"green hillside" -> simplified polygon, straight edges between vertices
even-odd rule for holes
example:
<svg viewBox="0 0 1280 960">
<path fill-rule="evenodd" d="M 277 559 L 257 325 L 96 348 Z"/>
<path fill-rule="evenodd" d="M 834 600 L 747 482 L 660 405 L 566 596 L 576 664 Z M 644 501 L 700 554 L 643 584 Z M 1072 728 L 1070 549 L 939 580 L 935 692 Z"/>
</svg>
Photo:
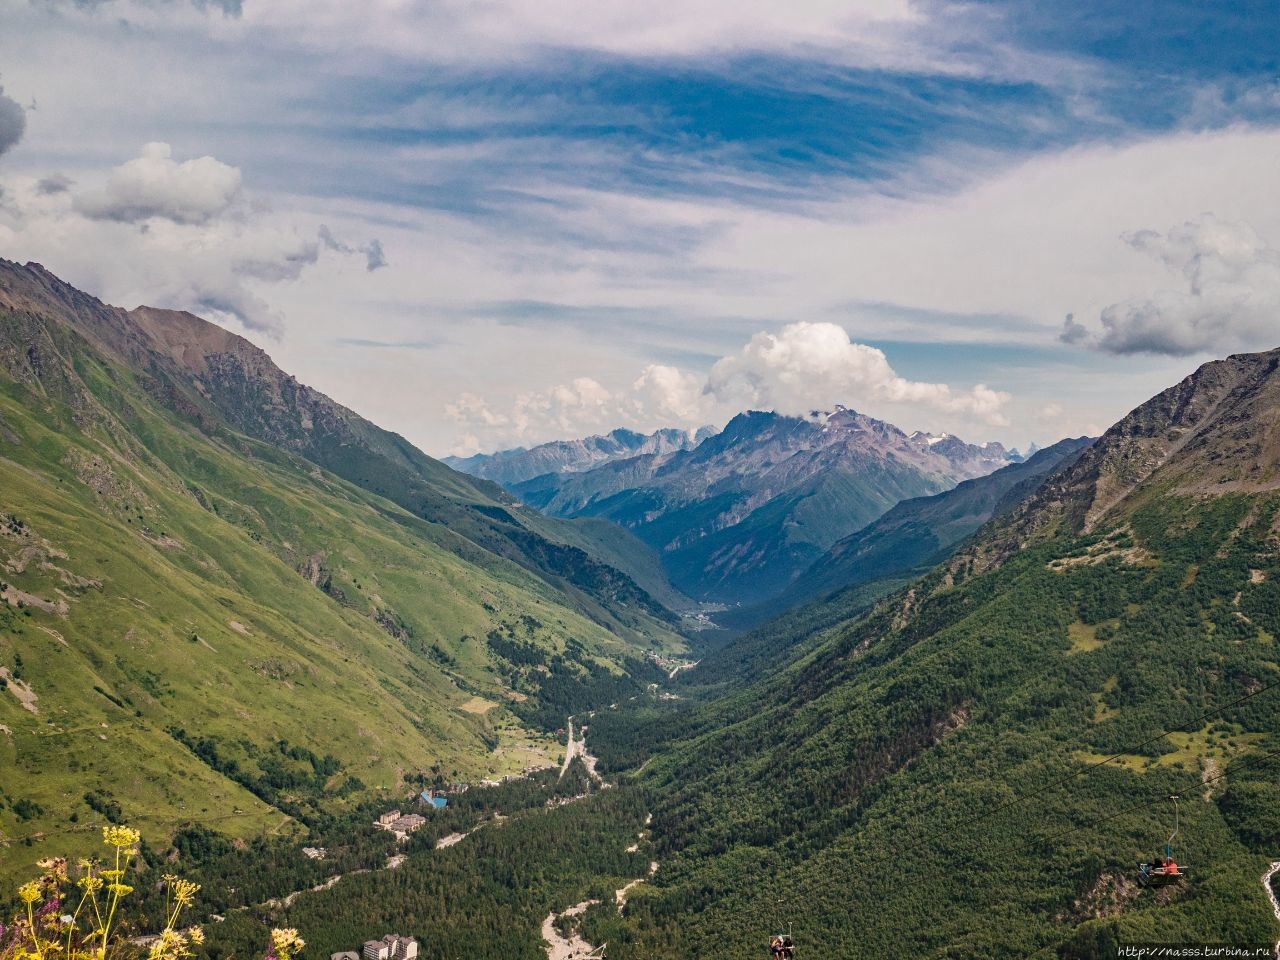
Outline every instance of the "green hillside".
<svg viewBox="0 0 1280 960">
<path fill-rule="evenodd" d="M 1274 430 L 1280 403 L 1279 352 L 1216 363 L 1131 415 L 1013 517 L 987 530 L 970 548 L 869 615 L 831 632 L 788 667 L 702 709 L 645 710 L 595 722 L 595 743 L 610 767 L 644 766 L 641 780 L 654 794 L 654 857 L 664 864 L 645 897 L 633 900 L 622 920 L 603 910 L 590 916 L 589 939 L 619 944 L 612 957 L 648 957 L 675 941 L 688 956 L 727 957 L 758 951 L 778 919 L 792 919 L 805 950 L 822 957 L 1103 957 L 1119 942 L 1275 942 L 1280 930 L 1259 879 L 1280 846 L 1280 654 L 1280 499 Z M 1157 893 L 1135 885 L 1135 863 L 1154 854 L 1172 830 L 1171 794 L 1184 798 L 1176 855 L 1192 876 L 1184 887 Z"/>
<path fill-rule="evenodd" d="M 1280 932 L 1260 879 L 1280 844 L 1280 655 L 1280 522 L 1277 353 L 1214 364 L 1125 419 L 1019 509 L 988 526 L 949 561 L 859 618 L 811 631 L 780 620 L 781 660 L 756 650 L 745 667 L 730 654 L 706 658 L 675 691 L 690 699 L 630 698 L 591 716 L 588 740 L 615 787 L 548 809 L 537 795 L 500 801 L 509 822 L 459 809 L 438 831 L 482 829 L 446 850 L 415 843 L 403 871 L 376 870 L 215 929 L 221 953 L 256 943 L 266 920 L 314 929 L 323 952 L 397 924 L 432 943 L 463 945 L 472 958 L 545 957 L 539 930 L 545 916 L 591 898 L 580 927 L 590 944 L 607 944 L 609 958 L 762 956 L 770 936 L 790 921 L 804 956 L 858 958 L 1114 958 L 1118 943 L 1274 943 Z M 1152 857 L 1172 830 L 1171 794 L 1183 798 L 1175 854 L 1190 877 L 1182 887 L 1144 891 L 1135 881 L 1137 861 Z M 615 891 L 644 876 L 619 911 Z M 805 615 L 824 624 L 820 606 Z"/>
<path fill-rule="evenodd" d="M 615 569 L 613 585 L 589 582 L 604 567 L 579 549 L 528 534 L 528 550 L 582 557 L 578 576 L 549 577 L 289 453 L 172 403 L 159 403 L 154 370 L 136 370 L 92 344 L 56 314 L 0 307 L 0 665 L 5 690 L 0 690 L 0 831 L 8 841 L 70 835 L 92 845 L 93 823 L 124 818 L 158 841 L 182 824 L 202 824 L 239 838 L 284 830 L 382 791 L 400 793 L 403 775 L 435 768 L 467 779 L 504 774 L 559 760 L 564 748 L 547 733 L 570 711 L 639 689 L 653 671 L 639 656 L 645 650 L 682 648 L 663 620 L 630 606 L 608 607 L 605 588 L 642 593 Z"/>
</svg>

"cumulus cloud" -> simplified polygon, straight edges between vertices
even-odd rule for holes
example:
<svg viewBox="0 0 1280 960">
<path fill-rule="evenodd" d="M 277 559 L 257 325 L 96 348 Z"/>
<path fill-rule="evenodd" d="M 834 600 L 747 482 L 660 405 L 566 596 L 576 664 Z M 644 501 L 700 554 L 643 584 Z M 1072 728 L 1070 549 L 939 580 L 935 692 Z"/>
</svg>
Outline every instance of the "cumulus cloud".
<svg viewBox="0 0 1280 960">
<path fill-rule="evenodd" d="M 688 423 L 699 422 L 707 415 L 707 406 L 703 380 L 694 374 L 668 365 L 650 364 L 632 386 L 640 408 L 649 411 L 670 422 Z"/>
<path fill-rule="evenodd" d="M 84 175 L 85 187 L 77 190 L 66 176 L 16 177 L 4 184 L 5 202 L 0 207 L 0 250 L 20 258 L 38 258 L 69 280 L 109 300 L 129 307 L 140 303 L 189 310 L 220 323 L 239 326 L 277 338 L 283 335 L 285 317 L 266 292 L 271 286 L 300 280 L 328 249 L 381 264 L 386 260 L 377 241 L 354 248 L 338 243 L 325 227 L 303 226 L 244 195 L 240 170 L 211 157 L 177 161 L 166 143 L 150 143 L 135 158 L 98 176 Z"/>
<path fill-rule="evenodd" d="M 1158 260 L 1181 284 L 1180 288 L 1161 290 L 1148 297 L 1131 299 L 1107 306 L 1100 313 L 1101 330 L 1096 336 L 1069 317 L 1060 338 L 1066 343 L 1083 343 L 1114 354 L 1148 353 L 1174 356 L 1276 347 L 1280 338 L 1280 251 L 1266 243 L 1248 223 L 1220 220 L 1209 212 L 1164 232 L 1145 230 L 1125 234 L 1122 239 L 1133 249 Z"/>
<path fill-rule="evenodd" d="M 239 197 L 241 189 L 241 173 L 239 169 L 207 156 L 181 162 L 172 159 L 170 145 L 161 141 L 144 144 L 140 156 L 113 169 L 104 187 L 79 194 L 75 200 L 76 209 L 88 218 L 129 222 L 138 222 L 154 218 L 161 218 L 184 224 L 204 223 L 227 211 Z"/>
<path fill-rule="evenodd" d="M 476 393 L 465 393 L 445 407 L 446 416 L 461 427 L 452 452 L 473 453 L 485 447 L 535 443 L 623 426 L 647 430 L 663 426 L 695 427 L 752 408 L 799 416 L 841 404 L 890 419 L 903 414 L 928 421 L 940 415 L 998 426 L 1008 425 L 1004 411 L 1013 396 L 981 384 L 960 392 L 945 384 L 910 381 L 897 374 L 879 349 L 853 342 L 843 328 L 831 323 L 792 323 L 776 333 L 758 332 L 738 353 L 718 359 L 706 377 L 670 365 L 650 364 L 628 388 L 613 391 L 585 376 L 551 388 L 517 395 L 508 412 L 497 410 Z"/>
<path fill-rule="evenodd" d="M 4 88 L 0 85 L 0 156 L 17 144 L 21 139 L 25 130 L 26 116 L 24 109 L 12 98 L 4 94 Z"/>
<path fill-rule="evenodd" d="M 979 384 L 965 392 L 956 392 L 947 384 L 910 381 L 896 374 L 881 350 L 851 341 L 846 331 L 835 323 L 792 323 L 777 333 L 758 332 L 738 355 L 721 358 L 712 368 L 704 391 L 742 405 L 800 414 L 839 402 L 858 407 L 874 407 L 880 403 L 907 404 L 943 412 L 968 414 L 994 426 L 1008 423 L 1002 409 L 1012 400 L 1011 395 Z"/>
<path fill-rule="evenodd" d="M 516 398 L 510 413 L 495 412 L 483 398 L 473 393 L 464 393 L 445 407 L 445 415 L 463 428 L 453 447 L 454 454 L 463 455 L 478 452 L 484 440 L 499 436 L 510 442 L 518 442 L 532 436 L 541 439 L 547 431 L 570 436 L 601 429 L 609 429 L 632 421 L 633 407 L 591 377 L 579 377 L 568 383 L 556 385 L 546 390 L 522 393 Z"/>
</svg>

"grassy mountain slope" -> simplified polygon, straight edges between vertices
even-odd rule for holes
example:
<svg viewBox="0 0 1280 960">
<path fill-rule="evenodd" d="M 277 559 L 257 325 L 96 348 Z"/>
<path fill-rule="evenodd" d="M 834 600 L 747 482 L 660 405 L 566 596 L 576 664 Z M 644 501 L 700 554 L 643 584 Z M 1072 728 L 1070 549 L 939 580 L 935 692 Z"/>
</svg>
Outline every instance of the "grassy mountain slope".
<svg viewBox="0 0 1280 960">
<path fill-rule="evenodd" d="M 1122 942 L 1274 942 L 1280 933 L 1259 879 L 1280 837 L 1280 749 L 1280 586 L 1280 351 L 1213 363 L 1129 415 L 1014 513 L 994 522 L 950 561 L 862 618 L 835 629 L 790 666 L 710 706 L 658 714 L 646 726 L 612 715 L 592 727 L 608 766 L 645 765 L 642 777 L 659 795 L 652 828 L 662 870 L 620 921 L 607 909 L 590 915 L 589 935 L 620 945 L 613 956 L 645 958 L 676 942 L 685 956 L 726 957 L 759 950 L 778 919 L 793 919 L 803 948 L 815 954 L 848 957 L 1104 957 Z M 1182 829 L 1174 848 L 1193 877 L 1184 889 L 1142 892 L 1133 881 L 1135 862 L 1154 853 L 1172 829 L 1169 794 L 1183 796 Z"/>
<path fill-rule="evenodd" d="M 657 620 L 637 614 L 629 625 L 568 578 L 556 582 L 289 452 L 240 434 L 198 410 L 157 402 L 157 380 L 85 340 L 75 325 L 28 306 L 0 308 L 0 676 L 0 833 L 16 840 L 70 830 L 92 846 L 92 823 L 123 816 L 159 839 L 180 823 L 200 823 L 243 837 L 349 803 L 433 765 L 472 778 L 557 759 L 561 748 L 535 728 L 585 701 L 609 700 L 636 686 L 624 670 L 646 674 L 639 650 L 680 644 Z"/>
<path fill-rule="evenodd" d="M 624 573 L 569 543 L 573 534 L 557 535 L 555 524 L 514 508 L 514 501 L 495 484 L 460 474 L 417 450 L 401 436 L 385 431 L 280 370 L 263 351 L 242 338 L 190 314 L 142 307 L 130 312 L 111 307 L 59 280 L 37 264 L 17 265 L 0 260 L 0 304 L 22 315 L 53 319 L 75 331 L 107 357 L 128 366 L 147 395 L 213 437 L 231 431 L 299 455 L 345 479 L 394 502 L 416 516 L 449 529 L 437 542 L 472 561 L 479 551 L 516 562 L 563 590 L 583 614 L 619 630 L 650 628 L 671 616 Z"/>
</svg>

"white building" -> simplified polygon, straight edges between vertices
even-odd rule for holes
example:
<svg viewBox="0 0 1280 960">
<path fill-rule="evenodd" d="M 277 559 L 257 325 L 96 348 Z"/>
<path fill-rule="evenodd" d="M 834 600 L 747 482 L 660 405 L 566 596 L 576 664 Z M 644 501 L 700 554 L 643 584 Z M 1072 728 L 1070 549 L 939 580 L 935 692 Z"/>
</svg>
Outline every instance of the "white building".
<svg viewBox="0 0 1280 960">
<path fill-rule="evenodd" d="M 397 934 L 389 934 L 378 940 L 369 940 L 363 945 L 362 954 L 363 960 L 416 960 L 418 953 L 418 944 L 413 938 L 401 936 Z"/>
</svg>

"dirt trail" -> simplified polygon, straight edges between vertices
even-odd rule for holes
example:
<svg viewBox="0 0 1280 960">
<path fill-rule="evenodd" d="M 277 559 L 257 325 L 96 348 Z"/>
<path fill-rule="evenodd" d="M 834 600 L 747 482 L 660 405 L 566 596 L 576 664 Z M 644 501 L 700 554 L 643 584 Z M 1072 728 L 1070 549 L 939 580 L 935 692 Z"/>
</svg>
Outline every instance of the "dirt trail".
<svg viewBox="0 0 1280 960">
<path fill-rule="evenodd" d="M 568 742 L 565 757 L 560 770 L 560 779 L 565 776 L 574 757 L 580 757 L 592 781 L 602 786 L 608 786 L 597 772 L 598 759 L 587 751 L 585 740 L 585 734 L 578 740 L 574 739 L 573 717 L 569 717 L 567 721 Z"/>
<path fill-rule="evenodd" d="M 674 680 L 677 674 L 682 670 L 692 669 L 700 663 L 700 660 L 694 662 L 678 664 L 670 670 L 668 677 L 669 680 Z"/>
<path fill-rule="evenodd" d="M 595 947 L 583 940 L 575 925 L 569 938 L 562 937 L 554 925 L 559 918 L 579 916 L 591 906 L 598 904 L 599 900 L 588 900 L 566 909 L 558 915 L 552 911 L 542 923 L 541 934 L 547 945 L 547 960 L 581 960 L 602 957 L 605 946 Z"/>
<path fill-rule="evenodd" d="M 559 775 L 561 779 L 565 776 L 575 754 L 577 747 L 574 740 L 573 720 L 571 716 L 567 722 L 567 731 L 568 737 L 566 751 Z"/>
<path fill-rule="evenodd" d="M 635 879 L 629 882 L 621 888 L 615 891 L 615 902 L 619 913 L 621 914 L 625 907 L 629 893 L 633 888 L 655 875 L 659 867 L 659 863 L 655 861 L 651 861 L 649 865 L 648 877 Z"/>
<path fill-rule="evenodd" d="M 6 680 L 7 688 L 15 697 L 23 708 L 33 714 L 39 714 L 39 710 L 35 705 L 39 697 L 27 683 L 13 676 L 7 667 L 0 667 L 0 678 Z"/>
<path fill-rule="evenodd" d="M 1280 901 L 1272 887 L 1271 880 L 1280 870 L 1280 861 L 1274 861 L 1262 877 L 1262 883 L 1267 896 L 1273 908 L 1274 913 L 1278 921 L 1280 921 Z M 1276 953 L 1280 956 L 1280 941 L 1276 943 Z"/>
</svg>

